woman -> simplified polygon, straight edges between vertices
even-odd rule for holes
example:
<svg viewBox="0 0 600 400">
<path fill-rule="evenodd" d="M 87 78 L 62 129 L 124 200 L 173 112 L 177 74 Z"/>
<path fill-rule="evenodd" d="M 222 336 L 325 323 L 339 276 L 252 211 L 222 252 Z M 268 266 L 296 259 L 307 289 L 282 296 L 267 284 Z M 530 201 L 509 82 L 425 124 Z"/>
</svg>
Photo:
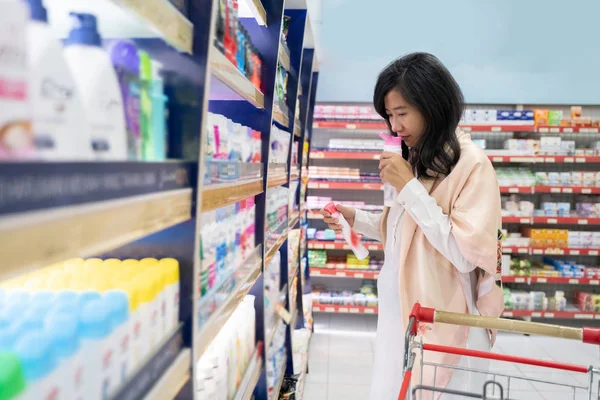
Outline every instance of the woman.
<svg viewBox="0 0 600 400">
<path fill-rule="evenodd" d="M 501 226 L 501 207 L 499 189 L 494 169 L 484 152 L 458 126 L 463 110 L 463 96 L 459 87 L 449 72 L 435 56 L 424 53 L 413 53 L 394 61 L 379 74 L 374 94 L 374 108 L 385 119 L 392 134 L 400 136 L 408 149 L 408 161 L 395 153 L 383 152 L 379 164 L 381 180 L 392 185 L 399 191 L 396 203 L 381 214 L 373 214 L 338 205 L 340 211 L 356 231 L 384 243 L 385 259 L 378 281 L 379 311 L 374 365 L 370 396 L 370 400 L 396 399 L 402 382 L 404 335 L 411 307 L 418 301 L 422 306 L 453 312 L 499 317 L 503 310 L 503 295 L 494 278 L 498 264 L 498 233 Z M 421 326 L 420 333 L 424 342 L 489 351 L 495 339 L 495 332 L 438 324 Z M 423 372 L 423 384 L 481 393 L 486 376 L 457 370 L 426 367 Z M 487 369 L 487 361 L 437 353 L 426 353 L 425 361 L 461 367 Z M 340 232 L 341 226 L 326 211 L 322 212 L 330 229 Z M 413 385 L 420 382 L 420 367 L 413 370 Z M 422 392 L 424 398 L 436 398 L 441 395 Z M 453 398 L 449 394 L 440 398 Z"/>
</svg>

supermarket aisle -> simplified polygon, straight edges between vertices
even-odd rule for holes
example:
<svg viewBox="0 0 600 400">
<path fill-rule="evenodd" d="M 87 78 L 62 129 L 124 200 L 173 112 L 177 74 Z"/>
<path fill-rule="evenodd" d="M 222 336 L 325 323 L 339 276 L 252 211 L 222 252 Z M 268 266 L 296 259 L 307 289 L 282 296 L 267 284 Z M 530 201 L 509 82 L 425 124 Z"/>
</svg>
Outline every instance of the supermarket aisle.
<svg viewBox="0 0 600 400">
<path fill-rule="evenodd" d="M 315 332 L 312 338 L 309 359 L 309 371 L 304 400 L 366 400 L 368 396 L 376 327 L 376 317 L 359 317 L 352 315 L 319 314 L 315 316 Z M 571 363 L 600 366 L 600 349 L 594 346 L 551 338 L 527 337 L 521 335 L 501 334 L 494 350 L 500 353 Z M 493 366 L 495 373 L 525 376 L 530 379 L 538 379 L 587 386 L 588 375 L 543 369 L 534 367 L 495 362 Z M 572 390 L 548 384 L 518 380 L 511 380 L 511 399 L 536 400 L 564 400 L 573 398 Z M 575 399 L 587 399 L 583 392 L 579 391 Z M 598 378 L 593 385 L 597 390 Z"/>
</svg>

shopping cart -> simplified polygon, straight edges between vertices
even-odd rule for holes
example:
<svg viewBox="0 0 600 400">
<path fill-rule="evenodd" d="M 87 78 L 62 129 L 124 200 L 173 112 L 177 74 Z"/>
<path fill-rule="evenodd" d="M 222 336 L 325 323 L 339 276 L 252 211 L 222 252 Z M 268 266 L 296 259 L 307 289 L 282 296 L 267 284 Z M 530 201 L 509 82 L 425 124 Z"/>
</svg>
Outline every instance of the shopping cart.
<svg viewBox="0 0 600 400">
<path fill-rule="evenodd" d="M 519 380 L 551 385 L 558 390 L 558 386 L 570 388 L 565 393 L 564 399 L 592 399 L 594 376 L 600 373 L 598 368 L 516 356 L 424 343 L 417 336 L 420 323 L 440 323 L 489 329 L 526 334 L 554 337 L 581 341 L 585 343 L 600 344 L 600 328 L 575 328 L 536 323 L 445 312 L 423 307 L 417 302 L 411 312 L 405 337 L 404 376 L 398 400 L 406 400 L 410 389 L 414 400 L 420 400 L 424 393 L 432 394 L 437 393 L 450 395 L 455 398 L 495 399 L 502 400 L 515 399 L 510 397 L 511 385 Z M 452 354 L 467 357 L 472 357 L 509 362 L 543 368 L 579 373 L 588 375 L 588 386 L 565 384 L 520 376 L 439 364 L 425 361 L 426 351 Z M 483 386 L 480 393 L 469 393 L 435 386 L 438 368 L 446 368 L 465 371 L 476 374 L 484 374 L 488 379 Z M 421 382 L 411 387 L 411 379 L 417 351 L 420 355 Z M 422 379 L 424 367 L 434 368 L 433 386 L 423 385 Z M 600 382 L 599 380 L 597 393 L 600 393 Z"/>
</svg>

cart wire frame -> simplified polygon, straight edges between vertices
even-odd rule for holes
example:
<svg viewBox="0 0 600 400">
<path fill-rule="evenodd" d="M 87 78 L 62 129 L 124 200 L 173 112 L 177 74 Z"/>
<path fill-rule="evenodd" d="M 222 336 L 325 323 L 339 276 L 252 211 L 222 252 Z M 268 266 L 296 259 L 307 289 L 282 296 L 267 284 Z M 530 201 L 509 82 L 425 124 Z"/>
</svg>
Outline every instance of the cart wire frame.
<svg viewBox="0 0 600 400">
<path fill-rule="evenodd" d="M 422 398 L 422 392 L 442 393 L 467 398 L 508 400 L 510 396 L 511 381 L 520 380 L 571 388 L 575 400 L 579 390 L 587 392 L 587 399 L 591 400 L 593 384 L 595 374 L 600 374 L 600 369 L 579 365 L 495 353 L 483 351 L 424 343 L 417 335 L 420 323 L 442 323 L 491 329 L 513 332 L 579 340 L 585 343 L 600 345 L 600 329 L 587 327 L 579 328 L 562 327 L 554 325 L 476 316 L 468 314 L 460 314 L 445 312 L 423 307 L 417 302 L 410 313 L 409 322 L 405 335 L 403 380 L 397 400 L 406 400 L 408 394 L 411 387 L 412 373 L 416 357 L 416 351 L 420 351 L 420 369 L 421 383 L 412 387 L 412 399 Z M 424 351 L 437 352 L 516 363 L 520 364 L 580 373 L 589 375 L 589 385 L 585 386 L 560 383 L 538 379 L 462 367 L 454 365 L 448 365 L 424 362 Z M 481 393 L 471 393 L 435 386 L 438 368 L 444 368 L 465 371 L 493 377 L 484 383 Z M 423 385 L 422 379 L 425 366 L 434 367 L 433 386 Z M 497 378 L 505 378 L 507 382 L 507 389 L 499 382 Z M 600 394 L 600 380 L 597 387 Z"/>
</svg>

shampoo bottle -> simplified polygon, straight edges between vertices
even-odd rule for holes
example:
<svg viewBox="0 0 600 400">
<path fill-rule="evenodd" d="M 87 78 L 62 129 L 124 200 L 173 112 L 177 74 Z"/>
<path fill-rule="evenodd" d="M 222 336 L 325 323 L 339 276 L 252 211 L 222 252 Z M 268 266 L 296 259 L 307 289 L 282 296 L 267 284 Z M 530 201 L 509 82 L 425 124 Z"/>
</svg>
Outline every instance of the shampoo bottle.
<svg viewBox="0 0 600 400">
<path fill-rule="evenodd" d="M 359 260 L 366 258 L 369 253 L 360 240 L 359 236 L 352 229 L 344 217 L 337 209 L 334 203 L 328 203 L 324 208 L 332 217 L 338 219 L 339 223 L 342 227 L 342 234 L 345 240 L 348 244 L 355 255 Z"/>
<path fill-rule="evenodd" d="M 66 41 L 66 47 L 64 51 L 65 58 L 77 85 L 82 101 L 87 122 L 86 127 L 91 140 L 91 144 L 96 160 L 127 160 L 127 138 L 123 103 L 118 79 L 108 54 L 102 49 L 102 40 L 97 29 L 97 21 L 94 15 L 83 13 L 71 13 L 73 26 Z"/>
</svg>

